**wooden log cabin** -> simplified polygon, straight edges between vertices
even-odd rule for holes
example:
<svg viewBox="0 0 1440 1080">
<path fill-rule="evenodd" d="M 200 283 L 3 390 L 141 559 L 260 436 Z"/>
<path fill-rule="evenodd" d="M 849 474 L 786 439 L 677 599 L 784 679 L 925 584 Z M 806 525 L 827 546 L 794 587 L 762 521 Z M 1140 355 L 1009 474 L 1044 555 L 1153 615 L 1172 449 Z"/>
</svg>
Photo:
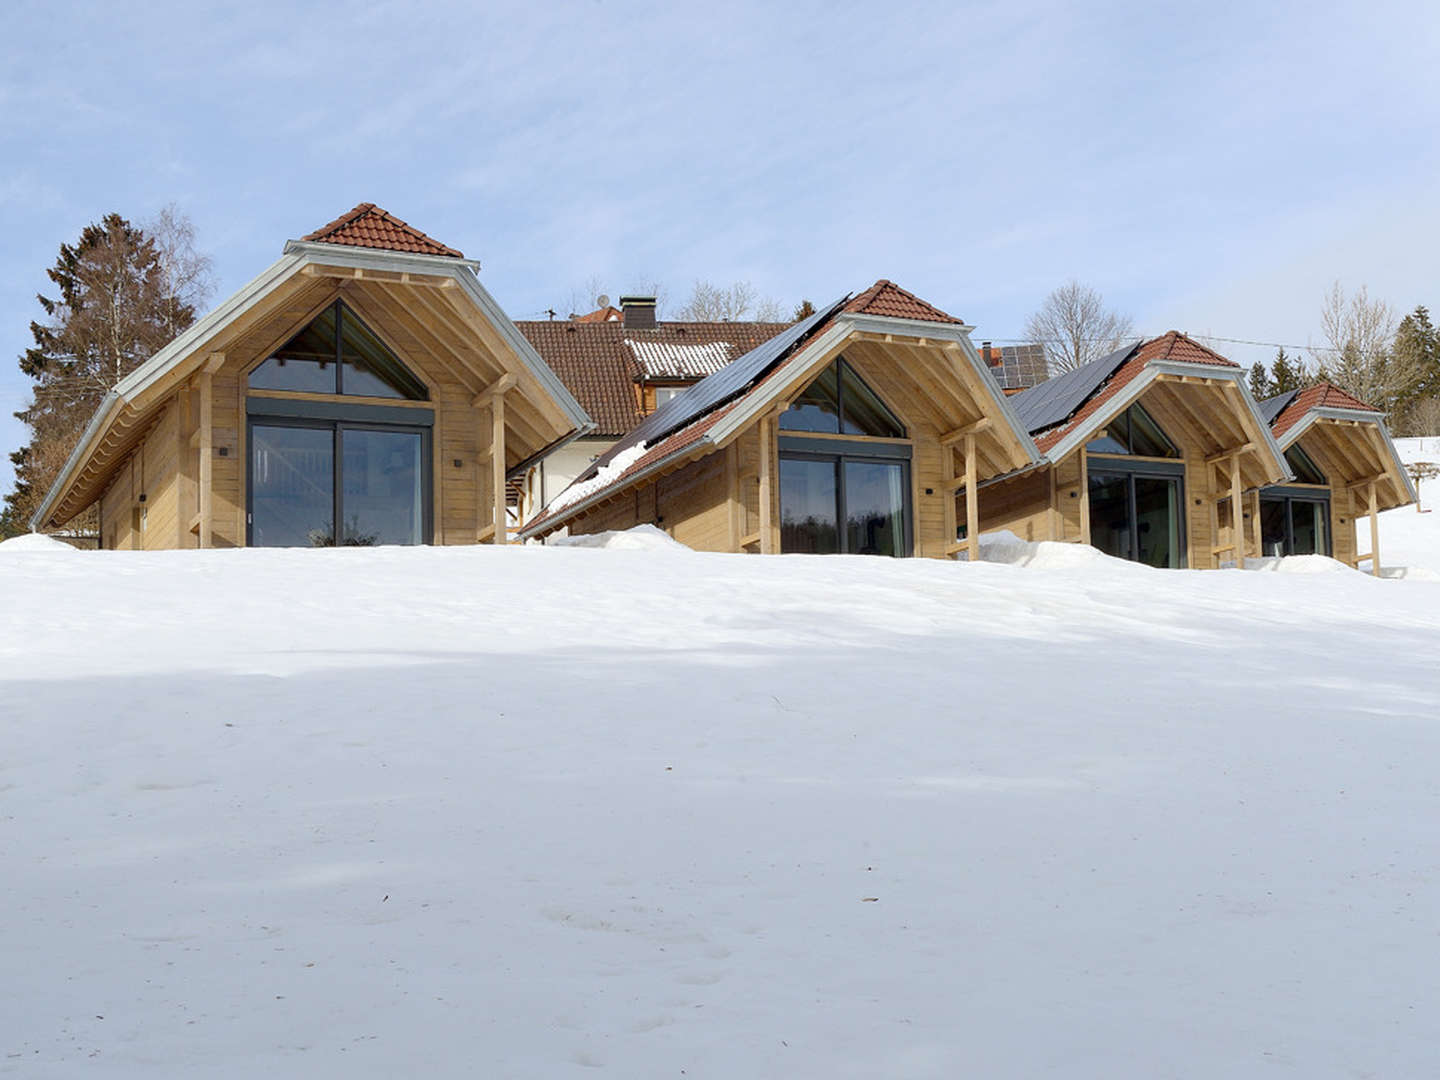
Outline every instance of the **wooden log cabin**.
<svg viewBox="0 0 1440 1080">
<path fill-rule="evenodd" d="M 590 429 L 592 421 L 478 281 L 478 264 L 369 203 L 285 247 L 280 259 L 124 379 L 107 395 L 34 518 L 34 528 L 59 528 L 98 501 L 102 547 L 130 549 L 507 542 L 506 483 L 543 456 Z"/>
<path fill-rule="evenodd" d="M 1174 332 L 1130 346 L 1016 395 L 1010 401 L 1045 457 L 1041 467 L 981 485 L 981 526 L 985 531 L 1008 529 L 1025 539 L 1086 542 L 1109 554 L 1159 567 L 1215 568 L 1261 554 L 1256 508 L 1260 490 L 1291 479 L 1284 457 L 1247 388 L 1241 367 L 1182 334 Z"/>
<path fill-rule="evenodd" d="M 1416 493 L 1385 425 L 1384 414 L 1329 383 L 1321 384 L 1275 396 L 1261 403 L 1261 410 L 1288 462 L 1294 479 L 1283 485 L 1270 485 L 1257 493 L 1262 551 L 1267 556 L 1327 554 L 1355 568 L 1369 561 L 1371 573 L 1378 576 L 1381 570 L 1379 512 L 1415 502 Z M 1361 534 L 1360 517 L 1368 519 L 1368 528 Z M 1358 534 L 1367 535 L 1363 545 Z"/>
<path fill-rule="evenodd" d="M 978 493 L 984 480 L 1035 467 L 1042 459 L 969 339 L 969 326 L 884 279 L 860 294 L 830 304 L 689 389 L 648 417 L 520 531 L 523 537 L 544 537 L 563 527 L 580 535 L 652 522 L 689 547 L 707 551 L 769 553 L 858 553 L 952 557 L 961 549 L 978 558 Z M 960 540 L 957 493 L 970 493 L 966 539 Z"/>
</svg>

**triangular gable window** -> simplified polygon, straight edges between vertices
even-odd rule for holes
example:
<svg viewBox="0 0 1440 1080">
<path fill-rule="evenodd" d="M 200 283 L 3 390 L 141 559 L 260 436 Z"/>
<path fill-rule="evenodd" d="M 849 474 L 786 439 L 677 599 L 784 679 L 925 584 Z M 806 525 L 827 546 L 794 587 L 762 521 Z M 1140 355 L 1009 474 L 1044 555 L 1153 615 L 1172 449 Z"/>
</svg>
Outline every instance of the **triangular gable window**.
<svg viewBox="0 0 1440 1080">
<path fill-rule="evenodd" d="M 839 358 L 818 375 L 781 416 L 779 424 L 781 430 L 890 438 L 905 438 L 904 425 L 843 358 Z"/>
<path fill-rule="evenodd" d="M 1285 458 L 1298 483 L 1320 485 L 1326 485 L 1328 480 L 1313 460 L 1300 446 L 1294 445 L 1284 452 Z"/>
<path fill-rule="evenodd" d="M 295 391 L 415 400 L 428 400 L 425 386 L 363 322 L 340 301 L 336 301 L 250 373 L 249 385 L 251 389 Z"/>
<path fill-rule="evenodd" d="M 1161 458 L 1180 458 L 1180 451 L 1143 407 L 1137 403 L 1106 424 L 1104 437 L 1090 441 L 1086 448 L 1090 453 L 1128 455 Z"/>
</svg>

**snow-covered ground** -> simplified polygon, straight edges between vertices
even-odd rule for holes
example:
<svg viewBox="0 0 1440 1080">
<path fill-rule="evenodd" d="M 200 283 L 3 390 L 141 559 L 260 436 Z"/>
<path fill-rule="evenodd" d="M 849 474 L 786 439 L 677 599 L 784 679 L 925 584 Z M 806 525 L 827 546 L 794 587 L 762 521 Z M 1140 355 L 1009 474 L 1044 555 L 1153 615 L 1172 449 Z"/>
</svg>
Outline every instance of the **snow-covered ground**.
<svg viewBox="0 0 1440 1080">
<path fill-rule="evenodd" d="M 1381 564 L 1387 569 L 1396 566 L 1422 567 L 1440 574 L 1440 477 L 1422 481 L 1418 486 L 1421 514 L 1414 505 L 1380 513 Z M 1422 461 L 1440 464 L 1440 437 L 1396 439 L 1395 443 L 1402 461 L 1408 463 Z M 1356 523 L 1361 552 L 1369 550 L 1369 518 L 1359 518 Z"/>
<path fill-rule="evenodd" d="M 990 548 L 996 563 L 699 555 L 641 536 L 630 547 L 93 553 L 22 542 L 0 547 L 4 740 L 0 747 L 0 1075 L 61 1078 L 450 1077 L 1416 1077 L 1435 1074 L 1440 989 L 1440 584 L 1350 573 L 1163 572 L 1056 546 Z"/>
</svg>

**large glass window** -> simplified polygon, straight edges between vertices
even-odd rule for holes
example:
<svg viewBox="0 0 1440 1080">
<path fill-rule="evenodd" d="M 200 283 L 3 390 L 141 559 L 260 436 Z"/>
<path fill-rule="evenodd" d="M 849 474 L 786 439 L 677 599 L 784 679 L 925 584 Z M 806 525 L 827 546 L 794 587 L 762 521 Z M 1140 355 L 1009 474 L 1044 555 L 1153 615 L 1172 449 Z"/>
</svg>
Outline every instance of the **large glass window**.
<svg viewBox="0 0 1440 1080">
<path fill-rule="evenodd" d="M 780 463 L 781 509 L 781 551 L 789 553 L 831 554 L 840 551 L 838 520 L 838 489 L 835 461 L 782 457 Z"/>
<path fill-rule="evenodd" d="M 1179 475 L 1153 475 L 1141 472 L 1097 472 L 1092 465 L 1089 477 L 1091 543 L 1100 550 L 1113 556 L 1162 568 L 1180 568 L 1183 564 L 1182 487 Z"/>
<path fill-rule="evenodd" d="M 905 437 L 904 427 L 893 413 L 843 358 L 839 358 L 821 372 L 780 417 L 779 427 L 787 431 L 853 435 L 899 439 Z"/>
<path fill-rule="evenodd" d="M 1272 489 L 1262 493 L 1260 503 L 1263 554 L 1270 557 L 1314 554 L 1329 555 L 1332 551 L 1329 530 L 1329 500 L 1324 498 L 1316 498 L 1310 493 L 1287 492 L 1283 490 Z"/>
<path fill-rule="evenodd" d="M 256 423 L 250 426 L 250 545 L 274 547 L 372 546 L 382 544 L 418 544 L 426 541 L 426 437 L 423 431 L 373 427 L 336 422 Z"/>
<path fill-rule="evenodd" d="M 293 391 L 416 400 L 429 399 L 425 386 L 363 322 L 340 301 L 335 302 L 249 374 L 249 385 L 251 389 Z"/>
<path fill-rule="evenodd" d="M 1284 452 L 1285 459 L 1295 477 L 1297 482 L 1303 484 L 1326 485 L 1327 481 L 1326 477 L 1306 452 L 1297 443 Z"/>
<path fill-rule="evenodd" d="M 780 454 L 781 550 L 787 553 L 841 553 L 904 556 L 909 554 L 907 515 L 908 465 L 902 461 L 877 461 L 842 455 Z"/>
<path fill-rule="evenodd" d="M 1178 449 L 1144 408 L 1137 402 L 1106 424 L 1105 436 L 1090 442 L 1087 447 L 1088 452 L 1102 454 L 1118 454 L 1160 458 L 1177 458 L 1181 456 Z"/>
</svg>

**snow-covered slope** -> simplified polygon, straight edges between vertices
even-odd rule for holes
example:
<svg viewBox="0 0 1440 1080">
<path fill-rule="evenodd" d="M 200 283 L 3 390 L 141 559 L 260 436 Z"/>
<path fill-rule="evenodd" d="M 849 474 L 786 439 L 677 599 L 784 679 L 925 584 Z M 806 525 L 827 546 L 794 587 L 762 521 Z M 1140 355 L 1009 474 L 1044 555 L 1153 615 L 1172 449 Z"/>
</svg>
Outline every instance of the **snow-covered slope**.
<svg viewBox="0 0 1440 1080">
<path fill-rule="evenodd" d="M 1414 505 L 1380 513 L 1380 527 L 1382 565 L 1387 569 L 1393 567 L 1419 567 L 1440 574 L 1440 477 L 1423 481 L 1417 486 L 1422 514 Z M 1407 463 L 1425 461 L 1440 464 L 1440 437 L 1395 439 L 1395 444 L 1401 460 Z M 1369 518 L 1360 518 L 1356 523 L 1362 551 L 1369 551 Z"/>
<path fill-rule="evenodd" d="M 1015 565 L 541 548 L 126 553 L 26 550 L 0 549 L 0 670 L 6 705 L 0 764 L 0 1074 L 29 1077 L 938 1077 L 1420 1077 L 1435 1069 L 1440 895 L 1440 585 L 1340 573 L 1159 572 L 1097 558 Z"/>
</svg>

